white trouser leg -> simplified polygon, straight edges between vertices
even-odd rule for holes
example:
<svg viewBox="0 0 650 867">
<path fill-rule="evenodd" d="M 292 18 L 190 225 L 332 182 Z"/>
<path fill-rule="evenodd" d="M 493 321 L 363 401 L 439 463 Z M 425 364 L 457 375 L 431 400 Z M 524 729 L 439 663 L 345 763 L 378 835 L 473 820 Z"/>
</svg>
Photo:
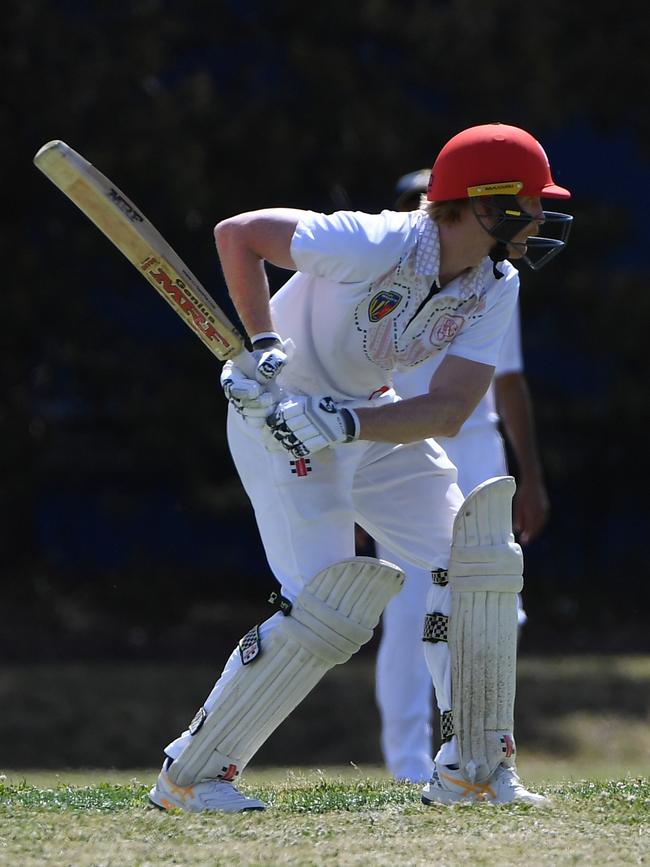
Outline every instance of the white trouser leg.
<svg viewBox="0 0 650 867">
<path fill-rule="evenodd" d="M 404 587 L 388 604 L 382 617 L 382 631 L 376 666 L 376 696 L 381 718 L 381 743 L 386 766 L 394 777 L 419 782 L 430 778 L 432 766 L 431 750 L 432 682 L 423 654 L 422 627 L 426 596 L 431 582 L 430 572 L 412 566 L 390 552 L 383 545 L 377 545 L 377 556 L 397 564 L 406 574 Z"/>
<path fill-rule="evenodd" d="M 362 525 L 376 540 L 380 550 L 391 552 L 388 559 L 403 561 L 408 556 L 411 568 L 427 570 L 427 587 L 431 585 L 430 569 L 446 569 L 448 562 L 453 521 L 464 499 L 456 482 L 456 469 L 434 440 L 394 448 L 391 454 L 375 461 L 376 452 L 387 447 L 380 443 L 368 450 L 355 475 L 355 501 Z M 446 643 L 443 648 L 434 652 L 435 666 L 431 669 L 439 708 L 449 709 L 450 686 L 444 687 L 444 673 L 448 671 L 448 653 Z M 424 617 L 426 592 L 423 588 L 417 625 L 413 640 L 419 644 L 418 655 L 421 659 L 427 645 L 422 640 Z M 432 746 L 428 738 L 428 750 Z"/>
<path fill-rule="evenodd" d="M 423 645 L 425 658 L 434 686 L 437 704 L 441 714 L 452 709 L 452 694 L 451 663 L 448 642 L 444 641 L 433 642 L 425 641 Z M 451 609 L 451 593 L 449 587 L 431 584 L 427 596 L 426 610 L 427 614 L 437 613 L 449 617 Z M 436 762 L 443 764 L 454 764 L 458 762 L 458 747 L 455 735 L 449 740 L 442 743 L 435 757 Z"/>
</svg>

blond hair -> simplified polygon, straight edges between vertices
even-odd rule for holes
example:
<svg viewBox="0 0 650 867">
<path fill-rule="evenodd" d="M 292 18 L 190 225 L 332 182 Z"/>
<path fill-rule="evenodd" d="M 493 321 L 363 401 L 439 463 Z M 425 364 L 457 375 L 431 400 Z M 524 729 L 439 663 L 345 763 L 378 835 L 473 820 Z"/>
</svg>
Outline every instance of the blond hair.
<svg viewBox="0 0 650 867">
<path fill-rule="evenodd" d="M 458 222 L 461 218 L 462 211 L 467 207 L 468 199 L 457 199 L 439 202 L 435 201 L 428 201 L 424 193 L 421 199 L 420 207 L 425 209 L 430 218 L 440 224 L 450 224 Z"/>
</svg>

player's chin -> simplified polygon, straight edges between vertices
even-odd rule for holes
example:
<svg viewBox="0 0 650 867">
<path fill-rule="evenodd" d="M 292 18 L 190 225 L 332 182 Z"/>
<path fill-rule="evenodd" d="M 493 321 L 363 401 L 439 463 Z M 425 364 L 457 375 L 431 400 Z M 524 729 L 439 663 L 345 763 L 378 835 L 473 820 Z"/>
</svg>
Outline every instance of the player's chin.
<svg viewBox="0 0 650 867">
<path fill-rule="evenodd" d="M 508 244 L 508 259 L 518 259 L 523 257 L 527 252 L 527 245 L 524 243 L 520 243 L 515 246 Z"/>
</svg>

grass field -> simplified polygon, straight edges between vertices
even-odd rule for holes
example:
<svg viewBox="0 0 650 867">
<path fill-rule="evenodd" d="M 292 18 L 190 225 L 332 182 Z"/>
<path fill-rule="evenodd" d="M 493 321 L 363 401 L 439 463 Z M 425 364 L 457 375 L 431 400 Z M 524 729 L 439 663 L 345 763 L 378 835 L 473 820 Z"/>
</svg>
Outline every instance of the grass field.
<svg viewBox="0 0 650 867">
<path fill-rule="evenodd" d="M 617 865 L 650 863 L 650 774 L 633 776 L 610 764 L 592 768 L 588 778 L 582 776 L 585 768 L 538 758 L 521 767 L 528 781 L 553 799 L 552 807 L 542 810 L 521 806 L 494 807 L 486 805 L 429 808 L 420 803 L 418 786 L 393 783 L 381 770 L 366 768 L 250 772 L 240 788 L 261 796 L 271 807 L 267 812 L 229 816 L 162 813 L 147 806 L 146 794 L 156 771 L 118 772 L 96 771 L 10 773 L 0 784 L 0 865 L 70 865 L 76 867 L 147 867 L 155 865 L 438 865 Z"/>
<path fill-rule="evenodd" d="M 552 797 L 552 807 L 542 810 L 521 806 L 428 807 L 420 803 L 420 786 L 393 783 L 376 763 L 378 741 L 377 721 L 373 716 L 372 673 L 369 662 L 339 667 L 276 732 L 255 759 L 276 769 L 249 768 L 241 784 L 242 790 L 260 797 L 271 807 L 267 812 L 232 816 L 162 813 L 148 807 L 146 796 L 158 769 L 55 770 L 63 765 L 76 766 L 80 756 L 95 756 L 95 765 L 111 765 L 128 755 L 150 756 L 155 761 L 169 729 L 189 718 L 208 672 L 159 668 L 101 668 L 101 675 L 82 667 L 8 667 L 0 677 L 0 864 L 9 867 L 139 867 L 213 865 L 342 865 L 425 865 L 429 867 L 535 865 L 650 865 L 650 657 L 523 659 L 518 687 L 520 771 L 526 783 Z M 164 684 L 187 684 L 178 720 L 170 722 Z M 44 758 L 42 770 L 13 770 L 18 756 Z M 99 704 L 112 709 L 99 729 L 95 726 Z M 295 756 L 318 752 L 321 767 Z M 357 762 L 342 767 L 335 753 Z"/>
</svg>

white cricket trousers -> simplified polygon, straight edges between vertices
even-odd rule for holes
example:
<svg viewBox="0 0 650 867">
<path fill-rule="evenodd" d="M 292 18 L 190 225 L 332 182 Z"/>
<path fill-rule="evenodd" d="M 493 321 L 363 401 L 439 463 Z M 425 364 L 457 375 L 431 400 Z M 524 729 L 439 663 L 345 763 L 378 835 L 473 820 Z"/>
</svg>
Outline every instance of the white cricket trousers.
<svg viewBox="0 0 650 867">
<path fill-rule="evenodd" d="M 270 434 L 262 433 L 246 424 L 237 414 L 230 411 L 228 429 L 230 449 L 240 477 L 253 506 L 257 523 L 270 567 L 288 599 L 295 598 L 307 582 L 322 569 L 338 561 L 355 555 L 354 524 L 358 524 L 393 552 L 420 568 L 447 568 L 453 520 L 462 502 L 462 495 L 456 481 L 456 470 L 442 449 L 432 440 L 402 445 L 360 441 L 327 448 L 305 459 L 296 460 L 271 439 Z M 264 443 L 273 443 L 273 450 L 267 450 Z"/>
<path fill-rule="evenodd" d="M 436 693 L 438 708 L 448 710 L 451 706 L 450 681 L 448 675 L 448 649 L 445 643 L 425 645 L 422 640 L 424 613 L 435 611 L 448 615 L 449 593 L 441 588 L 433 588 L 429 571 L 411 565 L 382 542 L 377 542 L 377 556 L 393 561 L 405 571 L 406 579 L 402 591 L 390 601 L 383 614 L 381 639 L 376 663 L 376 696 L 381 718 L 381 744 L 386 766 L 394 777 L 419 782 L 429 780 L 432 768 L 432 679 L 437 682 Z M 503 440 L 494 425 L 482 425 L 463 430 L 455 438 L 440 438 L 438 442 L 458 469 L 458 484 L 465 495 L 487 478 L 507 474 Z M 427 663 L 435 669 L 430 672 Z"/>
<path fill-rule="evenodd" d="M 286 597 L 293 600 L 321 569 L 355 555 L 355 522 L 400 557 L 423 569 L 447 568 L 453 522 L 463 498 L 456 482 L 456 469 L 434 440 L 401 445 L 361 441 L 327 448 L 306 459 L 296 460 L 271 439 L 269 432 L 251 427 L 231 409 L 228 420 L 228 440 L 234 461 L 253 508 L 268 562 Z M 205 704 L 208 713 L 229 676 L 240 663 L 238 653 L 233 654 Z M 187 731 L 166 748 L 167 754 L 177 758 L 190 737 Z M 262 625 L 261 636 L 276 625 L 278 618 L 273 616 Z M 393 402 L 395 394 L 390 391 L 380 402 Z"/>
</svg>

